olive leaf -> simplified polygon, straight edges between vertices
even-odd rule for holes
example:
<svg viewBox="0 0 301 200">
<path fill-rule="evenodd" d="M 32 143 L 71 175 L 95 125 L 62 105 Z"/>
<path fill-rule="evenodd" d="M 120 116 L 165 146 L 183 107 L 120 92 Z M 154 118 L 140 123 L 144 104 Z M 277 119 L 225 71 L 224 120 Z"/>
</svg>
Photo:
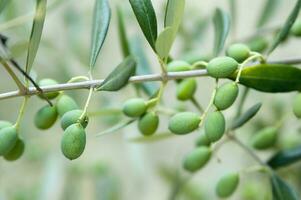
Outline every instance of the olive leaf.
<svg viewBox="0 0 301 200">
<path fill-rule="evenodd" d="M 215 11 L 213 19 L 215 35 L 214 44 L 213 56 L 218 56 L 222 50 L 223 48 L 227 37 L 230 29 L 230 18 L 228 14 L 221 10 L 222 9 L 217 8 Z"/>
<path fill-rule="evenodd" d="M 152 72 L 150 64 L 147 59 L 147 57 L 142 46 L 142 45 L 141 41 L 139 37 L 134 37 L 130 39 L 130 48 L 132 53 L 135 57 L 137 61 L 137 74 L 151 74 Z M 158 89 L 157 84 L 153 82 L 142 82 L 144 83 L 139 83 L 139 85 L 143 90 L 149 97 L 156 93 L 156 92 Z"/>
<path fill-rule="evenodd" d="M 96 137 L 98 137 L 103 136 L 108 134 L 113 133 L 131 124 L 135 121 L 137 120 L 135 119 L 129 119 L 131 120 L 127 120 L 120 123 L 108 129 L 97 134 L 96 133 Z"/>
<path fill-rule="evenodd" d="M 171 137 L 175 136 L 175 134 L 169 133 L 158 133 L 156 134 L 148 137 L 142 136 L 133 137 L 128 139 L 129 142 L 138 143 L 149 143 L 156 142 L 171 138 Z"/>
<path fill-rule="evenodd" d="M 185 0 L 168 0 L 165 13 L 164 27 L 172 27 L 173 31 L 173 37 L 174 39 L 178 31 L 180 24 L 181 24 L 184 13 L 185 4 Z"/>
<path fill-rule="evenodd" d="M 260 109 L 262 105 L 262 103 L 258 103 L 256 104 L 251 107 L 244 113 L 239 117 L 233 121 L 233 122 L 230 129 L 232 129 L 233 130 L 238 128 L 242 126 L 250 120 L 257 114 Z"/>
<path fill-rule="evenodd" d="M 122 50 L 123 56 L 126 57 L 130 55 L 130 51 L 128 39 L 126 33 L 124 21 L 123 19 L 124 19 L 123 13 L 121 8 L 119 7 L 117 7 L 117 21 L 118 27 L 119 39 Z"/>
<path fill-rule="evenodd" d="M 90 69 L 94 68 L 97 58 L 102 47 L 107 34 L 110 22 L 111 14 L 110 8 L 108 0 L 96 0 L 94 8 L 93 18 L 92 33 L 91 49 L 90 60 Z"/>
<path fill-rule="evenodd" d="M 97 89 L 99 91 L 115 91 L 119 90 L 127 84 L 130 77 L 135 74 L 136 66 L 136 61 L 132 56 L 128 56 L 125 60 L 116 67 L 101 84 Z"/>
<path fill-rule="evenodd" d="M 277 174 L 273 173 L 270 179 L 270 180 L 272 187 L 273 200 L 297 200 L 300 198 L 298 198 L 296 193 L 285 181 L 280 178 Z"/>
<path fill-rule="evenodd" d="M 230 10 L 230 14 L 231 20 L 232 31 L 235 31 L 236 27 L 237 17 L 237 4 L 236 0 L 228 0 Z"/>
<path fill-rule="evenodd" d="M 295 148 L 287 150 L 283 150 L 278 152 L 273 156 L 271 157 L 267 163 L 267 164 L 273 168 L 277 168 L 286 166 L 292 164 L 301 160 L 301 146 Z"/>
<path fill-rule="evenodd" d="M 155 52 L 155 43 L 157 39 L 157 23 L 156 14 L 152 4 L 151 0 L 130 0 L 130 3 L 142 31 L 148 42 Z"/>
<path fill-rule="evenodd" d="M 37 0 L 37 2 L 35 14 L 31 31 L 28 47 L 26 65 L 26 70 L 27 74 L 31 69 L 38 50 L 41 39 L 42 33 L 43 28 L 46 14 L 47 0 Z"/>
<path fill-rule="evenodd" d="M 159 57 L 163 60 L 168 58 L 170 50 L 172 46 L 174 40 L 173 37 L 174 32 L 172 27 L 166 27 L 159 35 L 157 39 L 156 44 L 155 43 L 157 53 Z"/>
<path fill-rule="evenodd" d="M 273 93 L 282 92 L 301 91 L 301 69 L 297 68 L 290 65 L 280 64 L 260 64 L 255 66 L 245 68 L 242 72 L 239 81 L 239 83 L 248 87 L 264 92 L 268 92 Z M 236 76 L 235 72 L 230 78 L 234 80 Z"/>
<path fill-rule="evenodd" d="M 266 0 L 262 10 L 256 26 L 259 28 L 264 26 L 271 18 L 279 6 L 280 0 Z"/>
<path fill-rule="evenodd" d="M 280 31 L 275 38 L 269 50 L 268 49 L 268 54 L 272 53 L 276 48 L 288 35 L 290 30 L 298 16 L 301 6 L 301 0 L 298 0 L 290 14 L 281 30 Z"/>
</svg>

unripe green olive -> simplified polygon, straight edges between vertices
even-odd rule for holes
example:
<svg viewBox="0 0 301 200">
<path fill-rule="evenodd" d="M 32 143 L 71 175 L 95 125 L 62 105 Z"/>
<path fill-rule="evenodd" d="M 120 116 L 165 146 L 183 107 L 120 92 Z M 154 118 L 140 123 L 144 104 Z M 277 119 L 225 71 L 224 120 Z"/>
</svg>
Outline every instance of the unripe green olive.
<svg viewBox="0 0 301 200">
<path fill-rule="evenodd" d="M 80 118 L 83 112 L 83 110 L 72 110 L 67 112 L 62 116 L 61 121 L 61 126 L 63 130 L 64 130 L 71 125 L 76 123 L 82 123 L 80 124 L 84 127 L 82 128 L 86 128 L 89 121 L 88 117 L 86 114 L 83 118 L 80 122 L 79 122 L 79 118 Z"/>
<path fill-rule="evenodd" d="M 24 152 L 25 146 L 24 141 L 19 138 L 18 138 L 15 145 L 14 146 L 8 153 L 4 155 L 4 159 L 8 161 L 14 161 L 18 159 L 22 156 Z"/>
<path fill-rule="evenodd" d="M 230 57 L 226 57 L 224 56 L 222 57 L 217 57 L 213 59 L 209 62 L 207 66 L 207 70 L 209 75 L 215 78 L 226 78 L 236 71 L 238 67 L 238 65 L 237 61 Z"/>
<path fill-rule="evenodd" d="M 34 123 L 37 128 L 44 130 L 50 128 L 56 121 L 58 115 L 57 111 L 56 106 L 51 106 L 47 105 L 43 107 L 36 113 L 34 120 Z"/>
<path fill-rule="evenodd" d="M 11 123 L 12 122 L 2 120 L 0 122 L 0 129 L 14 125 Z"/>
<path fill-rule="evenodd" d="M 178 83 L 177 88 L 177 98 L 182 101 L 189 100 L 193 97 L 197 88 L 197 81 L 195 79 L 191 78 L 183 80 L 182 81 Z"/>
<path fill-rule="evenodd" d="M 252 39 L 247 43 L 249 44 L 247 44 L 251 51 L 260 52 L 262 52 L 267 49 L 267 48 L 269 44 L 269 43 L 266 38 L 262 37 L 256 37 Z"/>
<path fill-rule="evenodd" d="M 224 110 L 230 107 L 235 101 L 238 95 L 239 89 L 237 84 L 233 82 L 229 83 L 227 83 L 218 88 L 214 99 L 214 104 L 218 110 Z"/>
<path fill-rule="evenodd" d="M 298 93 L 295 97 L 293 101 L 293 111 L 294 115 L 298 118 L 301 118 L 301 93 Z"/>
<path fill-rule="evenodd" d="M 52 79 L 43 79 L 39 81 L 38 85 L 41 86 L 46 86 L 55 85 L 59 83 Z M 49 92 L 51 93 L 47 93 L 43 94 L 49 99 L 52 99 L 56 98 L 59 94 L 59 92 Z M 42 98 L 42 95 L 38 95 L 38 96 Z"/>
<path fill-rule="evenodd" d="M 228 47 L 227 52 L 226 51 L 227 56 L 231 57 L 236 60 L 236 61 L 240 63 L 247 59 L 250 55 L 250 50 L 248 46 L 244 44 L 238 43 L 236 44 L 232 44 L 232 45 Z"/>
<path fill-rule="evenodd" d="M 262 150 L 266 149 L 274 145 L 276 142 L 278 134 L 278 129 L 275 127 L 268 127 L 261 130 L 252 137 L 252 145 L 255 149 Z"/>
<path fill-rule="evenodd" d="M 226 198 L 231 196 L 235 191 L 239 183 L 239 174 L 237 173 L 229 173 L 221 178 L 218 182 L 216 188 L 216 194 L 221 198 Z"/>
<path fill-rule="evenodd" d="M 138 122 L 138 127 L 140 131 L 143 135 L 148 136 L 153 135 L 156 131 L 158 127 L 159 123 L 159 119 L 158 115 L 154 112 L 148 112 L 141 117 Z"/>
<path fill-rule="evenodd" d="M 299 19 L 295 21 L 291 29 L 291 33 L 295 36 L 300 37 L 301 35 L 301 20 Z"/>
<path fill-rule="evenodd" d="M 62 95 L 57 101 L 56 105 L 58 114 L 62 117 L 66 112 L 73 110 L 78 109 L 78 105 L 77 104 L 74 100 L 74 99 L 67 95 Z"/>
<path fill-rule="evenodd" d="M 73 160 L 79 157 L 83 152 L 85 148 L 86 142 L 86 134 L 84 128 L 78 123 L 74 124 L 73 124 L 67 128 L 64 132 L 61 142 L 61 150 L 65 157 L 71 160 Z"/>
<path fill-rule="evenodd" d="M 170 72 L 174 72 L 187 71 L 191 70 L 191 65 L 188 63 L 184 61 L 180 60 L 175 60 L 171 61 L 170 63 L 168 63 L 167 67 L 167 71 Z"/>
<path fill-rule="evenodd" d="M 190 172 L 194 172 L 202 168 L 209 160 L 211 156 L 211 152 L 210 148 L 203 146 L 201 147 L 199 147 L 190 152 L 184 159 L 183 164 L 184 169 L 185 169 Z"/>
<path fill-rule="evenodd" d="M 212 143 L 211 142 L 208 137 L 203 131 L 199 136 L 196 141 L 196 146 L 208 146 Z"/>
<path fill-rule="evenodd" d="M 0 130 L 0 155 L 4 155 L 8 153 L 8 152 L 12 150 L 15 145 L 18 138 L 17 135 L 17 131 L 15 127 L 13 126 L 8 126 L 10 127 L 6 127 Z"/>
<path fill-rule="evenodd" d="M 128 100 L 124 103 L 123 109 L 123 113 L 129 117 L 138 117 L 142 115 L 146 112 L 147 108 L 147 105 L 143 98 L 133 98 Z"/>
<path fill-rule="evenodd" d="M 181 135 L 187 134 L 197 129 L 201 120 L 200 116 L 195 113 L 191 112 L 182 112 L 176 114 L 170 119 L 169 124 L 169 129 L 172 133 L 176 134 Z"/>
<path fill-rule="evenodd" d="M 216 111 L 209 114 L 208 115 L 205 122 L 205 133 L 211 142 L 215 142 L 219 140 L 223 135 L 225 131 L 225 120 L 224 116 L 221 112 L 217 111 Z"/>
</svg>

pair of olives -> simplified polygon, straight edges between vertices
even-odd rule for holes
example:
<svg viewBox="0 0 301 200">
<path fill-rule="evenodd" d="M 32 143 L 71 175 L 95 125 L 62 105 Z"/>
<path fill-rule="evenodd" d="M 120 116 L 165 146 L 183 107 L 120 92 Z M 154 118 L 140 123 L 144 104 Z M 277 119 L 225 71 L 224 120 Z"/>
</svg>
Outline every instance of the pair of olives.
<svg viewBox="0 0 301 200">
<path fill-rule="evenodd" d="M 16 127 L 9 122 L 7 121 L 0 121 L 0 156 L 3 156 L 6 160 L 10 161 L 14 161 L 20 158 L 23 154 L 25 147 L 23 140 L 21 140 L 18 136 L 17 132 Z"/>
<path fill-rule="evenodd" d="M 197 87 L 197 83 L 196 79 L 192 78 L 188 78 L 183 80 L 178 80 L 177 83 L 176 95 L 178 100 L 182 101 L 186 101 L 192 99 L 196 91 Z M 188 71 L 192 69 L 192 66 L 188 63 L 184 61 L 180 60 L 174 60 L 167 64 L 167 71 L 169 72 L 173 72 Z"/>
<path fill-rule="evenodd" d="M 142 135 L 146 136 L 150 136 L 154 134 L 156 131 L 159 125 L 159 116 L 153 111 L 147 111 L 148 107 L 147 103 L 141 98 L 134 98 L 126 101 L 123 106 L 123 113 L 127 116 L 133 118 L 139 118 L 138 123 L 138 128 Z"/>
</svg>

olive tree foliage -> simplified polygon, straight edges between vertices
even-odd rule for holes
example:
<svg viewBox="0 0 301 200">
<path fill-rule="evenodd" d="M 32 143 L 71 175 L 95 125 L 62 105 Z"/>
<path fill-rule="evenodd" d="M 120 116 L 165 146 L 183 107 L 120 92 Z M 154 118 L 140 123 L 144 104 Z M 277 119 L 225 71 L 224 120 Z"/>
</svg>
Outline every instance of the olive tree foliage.
<svg viewBox="0 0 301 200">
<path fill-rule="evenodd" d="M 36 127 L 43 130 L 51 128 L 58 119 L 64 132 L 61 141 L 61 150 L 65 157 L 72 160 L 82 155 L 86 145 L 86 129 L 90 120 L 87 113 L 92 95 L 98 92 L 116 92 L 122 89 L 128 84 L 133 84 L 138 96 L 125 101 L 122 110 L 125 116 L 125 120 L 98 134 L 98 136 L 115 132 L 135 122 L 142 136 L 133 140 L 142 142 L 163 140 L 175 135 L 198 134 L 195 147 L 183 158 L 183 169 L 188 172 L 183 183 L 208 163 L 222 146 L 229 141 L 236 144 L 255 161 L 254 170 L 248 170 L 248 165 L 244 170 L 230 173 L 223 176 L 216 185 L 216 195 L 222 198 L 231 196 L 235 191 L 244 173 L 264 172 L 263 176 L 269 176 L 273 200 L 298 200 L 298 194 L 278 173 L 277 169 L 286 167 L 301 160 L 301 141 L 291 148 L 276 148 L 285 120 L 284 116 L 270 126 L 261 127 L 251 136 L 249 144 L 242 141 L 235 135 L 239 128 L 257 116 L 262 106 L 262 102 L 255 102 L 253 106 L 245 109 L 244 104 L 251 89 L 271 95 L 292 92 L 297 93 L 292 104 L 293 113 L 297 118 L 301 118 L 301 73 L 299 66 L 301 59 L 270 61 L 269 57 L 281 44 L 294 37 L 301 37 L 301 19 L 299 15 L 301 0 L 296 0 L 282 25 L 267 29 L 266 24 L 275 14 L 280 1 L 266 0 L 253 35 L 246 39 L 233 42 L 225 47 L 229 35 L 236 27 L 236 0 L 229 0 L 230 10 L 229 14 L 222 8 L 216 8 L 209 21 L 194 28 L 195 32 L 189 33 L 185 44 L 188 50 L 196 37 L 202 35 L 207 24 L 211 23 L 214 29 L 214 38 L 212 52 L 206 57 L 199 54 L 191 54 L 178 58 L 170 54 L 178 35 L 183 34 L 182 29 L 185 6 L 190 1 L 180 0 L 166 0 L 164 19 L 158 18 L 151 0 L 130 0 L 125 2 L 130 6 L 137 21 L 137 25 L 156 58 L 161 74 L 152 74 L 145 56 L 136 41 L 128 39 L 127 20 L 120 6 L 113 10 L 116 16 L 121 50 L 123 59 L 104 80 L 93 79 L 93 70 L 106 38 L 112 14 L 109 0 L 95 0 L 91 29 L 91 43 L 88 76 L 73 77 L 67 83 L 59 83 L 52 79 L 42 79 L 37 84 L 31 76 L 32 67 L 38 52 L 48 7 L 48 0 L 36 0 L 35 14 L 32 19 L 32 26 L 27 49 L 27 58 L 25 63 L 20 63 L 11 55 L 6 36 L 1 34 L 1 47 L 0 58 L 1 64 L 15 83 L 19 90 L 0 94 L 0 100 L 22 96 L 23 100 L 16 122 L 0 121 L 0 155 L 10 162 L 21 157 L 26 145 L 19 134 L 21 122 L 30 96 L 37 95 L 48 104 L 36 113 L 33 120 Z M 176 98 L 180 101 L 193 103 L 195 110 L 184 110 L 169 108 L 162 100 L 166 85 L 173 81 L 176 85 Z M 196 80 L 205 76 L 215 80 L 210 100 L 204 108 L 198 101 Z M 81 106 L 71 97 L 63 92 L 67 90 L 84 89 L 90 90 L 85 105 Z M 168 115 L 169 122 L 165 134 L 157 133 L 161 115 Z M 270 148 L 274 153 L 269 160 L 262 160 L 257 154 Z M 232 107 L 236 107 L 236 116 L 225 116 L 224 111 Z M 0 13 L 4 10 L 9 1 L 4 0 L 0 1 Z M 148 83 L 152 81 L 159 81 L 159 88 Z M 20 79 L 16 73 L 22 73 L 24 80 Z M 227 81 L 220 85 L 221 78 Z M 162 21 L 163 27 L 157 25 Z"/>
</svg>

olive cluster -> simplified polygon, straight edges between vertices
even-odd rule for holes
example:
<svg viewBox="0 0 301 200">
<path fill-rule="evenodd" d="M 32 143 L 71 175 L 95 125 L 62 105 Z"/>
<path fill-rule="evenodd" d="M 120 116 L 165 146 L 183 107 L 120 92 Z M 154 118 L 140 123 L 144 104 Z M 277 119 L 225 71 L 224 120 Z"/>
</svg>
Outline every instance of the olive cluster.
<svg viewBox="0 0 301 200">
<path fill-rule="evenodd" d="M 71 160 L 78 158 L 83 152 L 85 148 L 86 142 L 86 136 L 85 129 L 88 124 L 88 118 L 83 110 L 79 109 L 79 107 L 75 100 L 69 96 L 62 93 L 56 92 L 53 92 L 45 94 L 47 98 L 51 100 L 56 99 L 56 102 L 54 106 L 47 105 L 39 109 L 34 118 L 34 123 L 37 128 L 43 130 L 49 129 L 54 125 L 58 118 L 60 118 L 60 123 L 61 127 L 64 131 L 61 142 L 61 150 L 65 157 Z M 44 79 L 39 82 L 39 86 L 46 86 L 50 85 L 57 84 L 57 82 L 51 79 Z"/>
</svg>

